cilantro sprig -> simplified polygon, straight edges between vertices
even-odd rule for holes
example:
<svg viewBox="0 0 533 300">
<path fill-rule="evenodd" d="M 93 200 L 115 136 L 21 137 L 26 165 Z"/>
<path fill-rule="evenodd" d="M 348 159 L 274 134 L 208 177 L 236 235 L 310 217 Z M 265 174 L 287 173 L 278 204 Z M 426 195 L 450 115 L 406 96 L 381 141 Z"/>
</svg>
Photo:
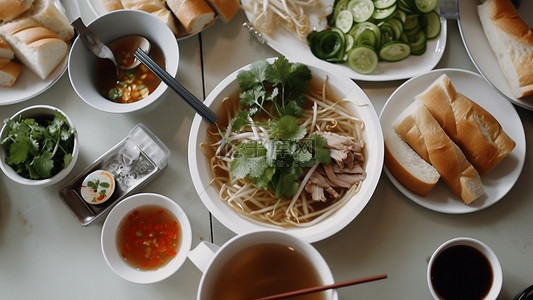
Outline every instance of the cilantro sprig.
<svg viewBox="0 0 533 300">
<path fill-rule="evenodd" d="M 6 124 L 7 135 L 0 143 L 4 148 L 6 153 L 5 162 L 14 169 L 17 173 L 26 178 L 33 179 L 42 179 L 49 178 L 55 175 L 71 163 L 74 143 L 74 135 L 75 129 L 70 127 L 65 116 L 56 110 L 53 119 L 49 119 L 21 118 L 8 120 Z"/>
<path fill-rule="evenodd" d="M 331 159 L 324 138 L 315 134 L 308 135 L 305 128 L 301 127 L 297 118 L 303 114 L 306 101 L 305 95 L 310 89 L 311 71 L 306 65 L 299 63 L 290 63 L 285 57 L 280 56 L 272 63 L 263 60 L 252 64 L 249 70 L 241 71 L 237 77 L 240 87 L 242 91 L 239 96 L 240 103 L 242 108 L 231 121 L 232 129 L 238 132 L 250 125 L 250 119 L 257 115 L 262 114 L 267 117 L 254 120 L 255 125 L 268 130 L 268 139 L 262 141 L 248 140 L 236 145 L 231 144 L 235 151 L 231 166 L 231 172 L 237 178 L 249 178 L 258 189 L 270 189 L 275 192 L 276 198 L 291 197 L 297 193 L 300 178 L 304 175 L 304 169 L 319 163 L 330 163 Z"/>
</svg>

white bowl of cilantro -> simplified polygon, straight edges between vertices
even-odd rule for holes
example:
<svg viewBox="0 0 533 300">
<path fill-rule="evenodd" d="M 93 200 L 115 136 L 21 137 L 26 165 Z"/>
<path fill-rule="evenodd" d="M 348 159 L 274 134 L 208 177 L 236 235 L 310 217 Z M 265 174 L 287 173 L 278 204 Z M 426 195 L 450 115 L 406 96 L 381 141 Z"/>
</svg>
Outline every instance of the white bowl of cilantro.
<svg viewBox="0 0 533 300">
<path fill-rule="evenodd" d="M 204 102 L 218 115 L 217 125 L 211 125 L 197 115 L 192 122 L 188 145 L 189 167 L 192 180 L 200 199 L 217 220 L 237 234 L 269 228 L 282 229 L 308 242 L 315 242 L 331 236 L 349 224 L 365 207 L 375 191 L 383 167 L 384 151 L 382 131 L 375 109 L 367 96 L 355 82 L 344 76 L 338 76 L 320 68 L 288 60 L 281 56 L 248 65 L 232 73 L 213 89 Z"/>
<path fill-rule="evenodd" d="M 47 105 L 34 105 L 21 110 L 5 121 L 0 134 L 0 167 L 7 176 L 14 181 L 24 185 L 39 186 L 45 186 L 55 184 L 67 176 L 74 166 L 79 154 L 79 148 L 77 132 L 72 122 L 64 112 L 55 107 Z"/>
</svg>

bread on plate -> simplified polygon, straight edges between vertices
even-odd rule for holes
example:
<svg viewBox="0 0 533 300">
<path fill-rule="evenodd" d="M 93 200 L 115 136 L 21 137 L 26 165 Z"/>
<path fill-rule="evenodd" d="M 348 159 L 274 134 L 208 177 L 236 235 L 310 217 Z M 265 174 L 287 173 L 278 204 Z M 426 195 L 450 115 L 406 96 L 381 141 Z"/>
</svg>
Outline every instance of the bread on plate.
<svg viewBox="0 0 533 300">
<path fill-rule="evenodd" d="M 199 32 L 207 26 L 215 21 L 215 12 L 205 0 L 165 0 L 168 6 L 178 19 L 185 29 L 188 34 L 194 34 Z"/>
<path fill-rule="evenodd" d="M 31 6 L 34 0 L 0 0 L 0 24 L 6 22 L 13 20 L 19 16 L 27 11 Z"/>
<path fill-rule="evenodd" d="M 513 95 L 517 98 L 521 98 L 533 94 L 533 33 L 527 24 L 520 16 L 510 0 L 487 0 L 477 6 L 479 18 L 488 41 L 493 51 L 496 56 L 499 67 L 508 84 Z"/>
<path fill-rule="evenodd" d="M 427 88 L 414 98 L 420 100 L 426 107 L 446 133 L 462 150 L 469 161 L 481 175 L 486 173 L 492 169 L 514 149 L 515 143 L 505 132 L 498 121 L 488 112 L 465 95 L 457 92 L 450 79 L 445 73 L 438 78 Z"/>
<path fill-rule="evenodd" d="M 45 27 L 55 32 L 59 37 L 65 41 L 69 41 L 73 38 L 74 34 L 74 30 L 65 14 L 57 7 L 53 0 L 35 0 L 32 6 L 26 13 L 21 16 L 21 18 L 32 18 L 44 27 Z"/>
</svg>

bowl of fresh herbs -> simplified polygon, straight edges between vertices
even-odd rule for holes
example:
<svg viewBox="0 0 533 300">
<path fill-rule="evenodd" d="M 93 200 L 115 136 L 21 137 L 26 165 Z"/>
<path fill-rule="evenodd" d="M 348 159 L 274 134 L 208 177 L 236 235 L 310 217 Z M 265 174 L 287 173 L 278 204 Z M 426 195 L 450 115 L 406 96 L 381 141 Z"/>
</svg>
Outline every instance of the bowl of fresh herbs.
<svg viewBox="0 0 533 300">
<path fill-rule="evenodd" d="M 55 107 L 47 105 L 34 105 L 21 110 L 5 121 L 0 133 L 0 167 L 5 174 L 14 181 L 24 185 L 43 186 L 55 184 L 67 176 L 74 166 L 79 153 L 79 148 L 77 132 L 72 122 L 64 112 Z"/>
</svg>

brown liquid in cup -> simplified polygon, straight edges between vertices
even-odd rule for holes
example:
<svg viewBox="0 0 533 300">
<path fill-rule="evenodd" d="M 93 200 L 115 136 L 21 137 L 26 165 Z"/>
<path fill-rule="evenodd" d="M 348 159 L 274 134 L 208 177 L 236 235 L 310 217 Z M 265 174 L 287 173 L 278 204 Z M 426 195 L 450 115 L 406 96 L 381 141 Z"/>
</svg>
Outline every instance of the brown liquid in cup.
<svg viewBox="0 0 533 300">
<path fill-rule="evenodd" d="M 444 250 L 436 257 L 431 270 L 431 279 L 434 289 L 441 299 L 466 300 L 471 300 L 482 299 L 488 294 L 493 282 L 493 274 L 491 266 L 487 258 L 478 250 L 473 247 L 465 245 L 456 245 Z"/>
<path fill-rule="evenodd" d="M 269 243 L 254 245 L 237 253 L 225 262 L 217 276 L 214 284 L 208 296 L 202 299 L 232 300 L 239 299 L 251 299 L 294 290 L 316 286 L 323 284 L 313 264 L 301 253 L 285 245 Z M 290 299 L 322 300 L 326 299 L 324 291 L 292 298 Z"/>
</svg>

